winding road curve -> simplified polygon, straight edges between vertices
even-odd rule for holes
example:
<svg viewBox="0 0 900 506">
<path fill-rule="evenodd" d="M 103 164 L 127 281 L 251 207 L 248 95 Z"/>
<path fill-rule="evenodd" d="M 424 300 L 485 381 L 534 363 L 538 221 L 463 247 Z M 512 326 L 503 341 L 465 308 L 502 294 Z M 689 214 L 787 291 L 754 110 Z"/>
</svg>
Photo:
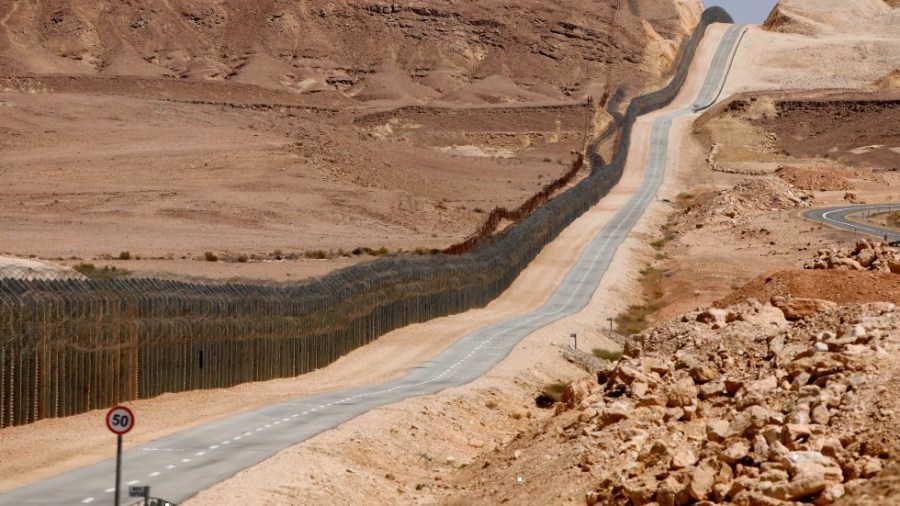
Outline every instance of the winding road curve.
<svg viewBox="0 0 900 506">
<path fill-rule="evenodd" d="M 893 242 L 900 241 L 900 231 L 879 227 L 870 223 L 864 223 L 850 218 L 854 215 L 869 212 L 878 213 L 892 211 L 900 211 L 900 204 L 870 204 L 868 205 L 839 206 L 814 209 L 800 213 L 804 218 L 823 223 L 838 228 L 856 232 L 860 232 Z"/>
<path fill-rule="evenodd" d="M 670 126 L 675 118 L 692 113 L 693 106 L 708 104 L 719 91 L 743 26 L 728 26 L 714 56 L 703 88 L 690 106 L 661 115 L 653 124 L 643 182 L 634 195 L 588 245 L 549 300 L 538 309 L 491 325 L 462 337 L 444 351 L 397 379 L 384 383 L 300 398 L 232 416 L 176 433 L 123 453 L 123 489 L 130 485 L 151 486 L 152 495 L 179 502 L 287 448 L 373 409 L 412 397 L 433 394 L 447 388 L 466 384 L 483 375 L 508 355 L 521 340 L 536 330 L 562 318 L 577 313 L 588 304 L 613 258 L 615 252 L 658 192 L 666 170 Z M 112 504 L 115 460 L 109 459 L 0 495 L 0 505 L 92 504 Z"/>
</svg>

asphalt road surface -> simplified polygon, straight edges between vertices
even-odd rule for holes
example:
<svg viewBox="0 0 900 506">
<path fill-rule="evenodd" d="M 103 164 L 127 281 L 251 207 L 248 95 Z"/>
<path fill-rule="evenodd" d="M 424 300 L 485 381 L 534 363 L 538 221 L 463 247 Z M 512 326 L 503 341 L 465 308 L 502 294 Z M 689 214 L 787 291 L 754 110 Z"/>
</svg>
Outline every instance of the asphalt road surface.
<svg viewBox="0 0 900 506">
<path fill-rule="evenodd" d="M 855 222 L 850 216 L 866 214 L 873 214 L 891 211 L 900 211 L 900 204 L 870 204 L 865 205 L 839 206 L 809 210 L 802 213 L 804 218 L 824 223 L 834 227 L 874 236 L 881 239 L 886 239 L 891 242 L 900 240 L 900 234 L 897 230 L 887 229 L 868 223 L 863 223 L 858 217 Z"/>
<path fill-rule="evenodd" d="M 176 433 L 130 450 L 123 454 L 122 504 L 129 504 L 127 486 L 150 486 L 152 496 L 180 502 L 287 448 L 373 409 L 412 397 L 433 394 L 447 388 L 466 384 L 483 375 L 508 355 L 525 336 L 555 321 L 578 312 L 588 304 L 616 251 L 658 191 L 666 168 L 669 128 L 676 117 L 691 113 L 693 105 L 705 104 L 715 97 L 725 78 L 725 73 L 742 26 L 729 26 L 716 52 L 704 87 L 691 106 L 662 116 L 653 124 L 648 162 L 641 188 L 590 243 L 549 300 L 540 308 L 492 325 L 464 336 L 431 360 L 421 364 L 402 377 L 386 383 L 362 386 L 342 391 L 305 397 L 243 413 Z M 0 505 L 113 504 L 115 460 L 109 459 L 0 495 Z"/>
</svg>

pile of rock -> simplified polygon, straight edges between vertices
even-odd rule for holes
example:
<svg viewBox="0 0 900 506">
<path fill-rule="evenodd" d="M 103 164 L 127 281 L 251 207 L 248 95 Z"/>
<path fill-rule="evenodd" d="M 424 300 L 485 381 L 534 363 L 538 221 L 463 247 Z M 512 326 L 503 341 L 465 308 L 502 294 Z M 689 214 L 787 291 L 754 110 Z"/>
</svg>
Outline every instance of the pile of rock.
<svg viewBox="0 0 900 506">
<path fill-rule="evenodd" d="M 900 273 L 900 249 L 892 247 L 885 243 L 875 243 L 865 239 L 858 241 L 854 248 L 849 250 L 837 249 L 825 249 L 817 251 L 816 257 L 804 265 L 804 269 L 831 269 L 863 271 L 867 270 Z"/>
<path fill-rule="evenodd" d="M 684 215 L 679 221 L 689 228 L 697 228 L 708 225 L 722 224 L 731 226 L 751 222 L 753 218 L 762 212 L 809 207 L 813 199 L 811 195 L 795 189 L 778 177 L 769 176 L 742 180 L 732 188 L 700 196 L 685 210 Z"/>
<path fill-rule="evenodd" d="M 402 5 L 396 3 L 384 4 L 378 3 L 376 4 L 371 4 L 367 6 L 367 10 L 379 14 L 386 14 L 397 13 L 402 10 Z"/>
<path fill-rule="evenodd" d="M 597 380 L 571 384 L 557 409 L 557 417 L 579 415 L 562 432 L 565 437 L 589 439 L 611 445 L 600 457 L 603 476 L 586 498 L 587 504 L 678 505 L 724 503 L 766 505 L 805 503 L 828 506 L 882 470 L 883 463 L 900 443 L 892 417 L 900 405 L 893 391 L 886 395 L 877 389 L 884 376 L 896 379 L 896 371 L 886 372 L 900 355 L 900 312 L 894 304 L 883 303 L 847 308 L 835 308 L 789 323 L 778 308 L 752 301 L 747 305 L 699 311 L 630 339 L 625 358 L 598 371 Z"/>
</svg>

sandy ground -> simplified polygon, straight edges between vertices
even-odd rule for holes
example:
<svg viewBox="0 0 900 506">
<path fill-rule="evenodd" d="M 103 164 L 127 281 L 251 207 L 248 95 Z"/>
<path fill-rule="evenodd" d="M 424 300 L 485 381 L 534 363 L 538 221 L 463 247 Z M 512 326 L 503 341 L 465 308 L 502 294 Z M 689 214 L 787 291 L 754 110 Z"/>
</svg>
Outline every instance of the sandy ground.
<svg viewBox="0 0 900 506">
<path fill-rule="evenodd" d="M 529 394 L 551 382 L 569 381 L 581 371 L 560 356 L 569 334 L 576 332 L 583 349 L 616 349 L 618 345 L 604 337 L 602 331 L 606 318 L 614 316 L 636 298 L 634 265 L 646 257 L 644 239 L 666 211 L 666 203 L 655 202 L 617 253 L 609 270 L 587 308 L 578 314 L 555 323 L 530 335 L 510 355 L 488 374 L 469 385 L 445 391 L 430 397 L 412 399 L 372 411 L 337 428 L 287 450 L 192 499 L 188 504 L 237 504 L 245 500 L 266 504 L 300 503 L 321 504 L 356 501 L 363 497 L 356 486 L 364 487 L 366 496 L 378 503 L 396 502 L 431 503 L 443 495 L 439 486 L 417 487 L 421 483 L 439 483 L 441 474 L 492 446 L 514 437 L 517 423 L 506 418 L 500 426 L 488 428 L 445 427 L 443 418 L 468 417 L 493 409 L 482 405 L 491 392 L 503 392 L 503 397 L 516 399 L 520 404 L 505 407 L 514 411 L 512 415 L 535 412 L 534 416 L 547 416 L 534 408 Z M 679 109 L 690 103 L 701 85 L 709 61 L 724 30 L 721 25 L 711 28 L 698 54 L 698 65 L 704 71 L 693 73 L 671 107 L 639 119 L 623 180 L 612 193 L 574 225 L 580 229 L 587 219 L 591 222 L 590 230 L 574 230 L 570 227 L 551 247 L 555 249 L 560 241 L 567 242 L 572 232 L 586 238 L 594 233 L 633 190 L 641 177 L 648 141 L 646 133 L 653 120 L 666 112 Z M 405 435 L 406 426 L 391 422 L 401 415 L 423 414 L 425 441 L 417 441 Z M 546 259 L 550 250 L 545 250 L 529 269 Z M 666 177 L 670 182 L 680 169 L 676 165 Z M 682 132 L 689 120 L 683 119 L 677 122 Z M 671 153 L 677 158 L 679 154 L 676 144 Z M 382 470 L 389 473 L 383 476 L 376 474 Z M 573 491 L 570 498 L 579 497 Z"/>
<path fill-rule="evenodd" d="M 438 352 L 459 335 L 489 323 L 536 306 L 547 297 L 570 263 L 587 242 L 629 196 L 638 184 L 642 173 L 638 157 L 632 157 L 622 181 L 607 198 L 568 228 L 558 239 L 548 246 L 505 294 L 485 309 L 414 326 L 386 335 L 371 345 L 356 351 L 324 369 L 299 378 L 247 385 L 225 390 L 173 394 L 130 404 L 141 421 L 126 442 L 131 448 L 167 433 L 237 411 L 298 396 L 364 383 L 383 381 L 396 376 Z M 59 420 L 44 420 L 28 426 L 5 429 L 0 444 L 0 452 L 18 455 L 15 459 L 4 459 L 0 489 L 8 489 L 113 455 L 103 426 L 101 411 Z M 594 322 L 616 314 L 632 297 L 629 252 L 640 240 L 630 239 L 620 251 L 588 311 L 540 331 L 498 368 L 506 378 L 523 367 L 523 359 L 558 355 L 559 349 L 552 344 L 575 330 L 587 349 L 595 347 L 612 348 L 616 345 L 601 337 Z M 78 433 L 77 443 L 49 452 L 39 443 L 47 431 L 59 435 L 58 440 L 66 440 Z M 363 416 L 358 423 L 374 423 L 367 418 L 392 419 L 395 408 L 391 407 Z M 576 370 L 556 357 L 552 372 L 540 373 L 569 376 Z M 704 44 L 700 59 L 709 58 L 720 30 L 715 30 Z M 193 407 L 190 414 L 171 416 L 186 402 Z M 703 81 L 693 76 L 686 89 L 696 91 Z M 687 91 L 678 97 L 681 105 L 690 99 L 691 91 Z M 438 343 L 421 339 L 426 336 L 442 336 Z M 326 436 L 340 439 L 343 428 Z M 483 381 L 496 381 L 491 375 Z M 303 445 L 316 445 L 313 439 Z M 369 366 L 378 362 L 377 370 Z"/>
<path fill-rule="evenodd" d="M 526 435 L 543 432 L 541 427 L 552 427 L 548 413 L 534 407 L 533 397 L 551 383 L 582 375 L 559 356 L 562 337 L 575 330 L 591 339 L 591 328 L 597 335 L 611 307 L 620 308 L 641 297 L 635 265 L 655 265 L 665 271 L 661 286 L 667 306 L 653 318 L 662 319 L 713 302 L 767 270 L 799 267 L 821 246 L 852 245 L 857 239 L 846 233 L 807 223 L 797 217 L 798 208 L 775 200 L 782 187 L 775 183 L 747 199 L 739 186 L 748 175 L 711 171 L 703 161 L 710 148 L 691 137 L 690 121 L 676 123 L 674 133 L 684 139 L 675 165 L 660 196 L 672 201 L 655 203 L 617 256 L 608 275 L 586 312 L 534 333 L 491 373 L 471 385 L 377 410 L 289 450 L 195 497 L 190 504 L 254 503 L 271 504 L 358 502 L 426 504 L 493 503 L 504 498 L 526 502 L 559 503 L 584 501 L 584 491 L 597 486 L 591 475 L 579 471 L 576 457 L 583 438 L 542 455 L 525 455 L 515 448 L 527 448 Z M 791 87 L 833 88 L 846 85 L 846 74 L 836 73 L 829 79 L 803 80 L 821 66 L 820 58 L 810 56 L 794 74 L 802 77 L 787 81 L 787 67 L 750 74 L 746 57 L 737 56 L 744 69 L 731 77 L 728 89 L 748 89 L 780 81 L 779 89 Z M 787 56 L 798 47 L 791 37 L 754 31 L 749 45 L 753 62 Z M 722 221 L 722 210 L 702 206 L 700 195 L 710 193 L 710 198 L 724 191 L 723 198 L 740 197 L 751 203 L 758 198 L 760 206 Z M 894 178 L 874 185 L 864 173 L 853 172 L 849 182 L 873 201 L 891 197 Z M 485 468 L 502 461 L 507 472 L 492 472 L 490 483 L 476 482 L 479 472 L 457 471 L 472 465 Z M 677 238 L 658 253 L 647 244 L 663 235 L 663 223 L 678 230 Z M 811 194 L 814 203 L 824 203 L 842 200 L 835 190 Z M 759 149 L 757 155 L 767 163 L 788 161 L 802 165 L 811 161 L 778 157 L 769 162 L 767 149 Z M 826 295 L 809 278 L 801 283 L 807 296 Z M 880 70 L 872 64 L 866 76 L 851 84 L 867 84 Z M 694 216 L 702 215 L 704 226 L 695 227 Z M 818 40 L 803 37 L 802 44 L 819 44 Z M 693 210 L 683 200 L 699 202 Z M 740 142 L 726 149 L 745 149 Z M 880 297 L 877 287 L 868 297 Z M 847 42 L 837 34 L 837 45 Z M 721 244 L 733 245 L 723 253 Z M 835 69 L 844 64 L 836 57 Z M 593 341 L 602 347 L 613 344 Z M 679 196 L 690 191 L 695 197 Z M 639 435 L 620 434 L 625 439 Z"/>
<path fill-rule="evenodd" d="M 690 213 L 680 224 L 692 227 L 659 252 L 649 246 L 674 213 L 686 212 L 680 194 L 716 193 L 736 186 L 746 175 L 710 171 L 704 161 L 710 147 L 690 137 L 690 121 L 678 121 L 673 131 L 685 141 L 675 144 L 673 155 L 677 160 L 659 196 L 671 202 L 655 202 L 622 248 L 587 310 L 532 334 L 490 374 L 467 386 L 381 408 L 279 454 L 194 498 L 190 504 L 328 504 L 349 502 L 451 504 L 468 483 L 454 479 L 455 471 L 476 460 L 519 458 L 504 453 L 506 444 L 547 420 L 551 413 L 534 408 L 533 396 L 553 383 L 566 382 L 585 374 L 560 356 L 571 332 L 578 332 L 580 348 L 616 348 L 602 333 L 606 320 L 643 298 L 636 266 L 655 265 L 667 273 L 661 286 L 667 306 L 655 318 L 662 318 L 715 301 L 767 269 L 799 267 L 819 245 L 850 244 L 856 240 L 848 234 L 806 223 L 796 217 L 796 207 L 748 211 L 748 219 L 695 228 Z M 132 404 L 141 420 L 127 444 L 134 446 L 173 430 L 264 403 L 354 384 L 388 379 L 440 350 L 432 344 L 422 345 L 421 335 L 443 335 L 439 347 L 476 326 L 539 304 L 584 242 L 607 219 L 639 178 L 633 156 L 625 179 L 612 196 L 581 218 L 544 252 L 505 295 L 486 309 L 397 331 L 321 370 L 299 379 L 276 381 L 224 390 L 171 395 Z M 866 22 L 844 33 L 818 37 L 750 30 L 740 51 L 725 93 L 755 89 L 826 88 L 867 85 L 886 74 L 886 68 L 896 64 L 894 26 L 880 21 L 866 35 Z M 0 453 L 15 456 L 0 463 L 0 491 L 112 455 L 111 441 L 102 426 L 102 413 L 96 412 L 61 420 L 46 420 L 28 427 L 5 429 L 0 435 Z M 532 480 L 532 476 L 509 476 L 491 485 L 496 493 L 527 486 L 547 502 L 584 501 L 584 492 L 597 484 L 581 474 L 567 474 L 552 454 L 529 464 L 553 470 L 567 479 L 559 486 Z M 851 178 L 873 202 L 892 193 L 891 187 Z M 862 65 L 842 48 L 864 41 L 873 64 Z M 814 194 L 816 203 L 840 201 L 844 191 Z M 177 417 L 184 402 L 199 407 L 200 417 Z M 31 428 L 55 435 L 52 451 L 47 449 L 47 440 Z M 764 165 L 784 161 L 761 149 Z M 372 369 L 378 358 L 390 362 L 390 367 Z M 721 244 L 735 245 L 731 254 L 723 254 Z M 703 44 L 707 57 L 712 36 Z M 158 413 L 176 413 L 174 420 Z"/>
<path fill-rule="evenodd" d="M 590 130 L 603 128 L 607 115 L 584 107 L 586 99 L 622 85 L 632 94 L 666 71 L 680 41 L 697 21 L 701 2 L 634 0 L 618 11 L 608 2 L 517 3 L 524 16 L 501 0 L 459 4 L 372 5 L 342 0 L 318 7 L 271 1 L 243 0 L 212 5 L 173 0 L 151 9 L 137 4 L 77 0 L 60 7 L 53 2 L 5 2 L 0 7 L 0 174 L 10 184 L 0 190 L 0 253 L 102 267 L 128 251 L 132 263 L 116 266 L 136 276 L 235 277 L 291 281 L 371 258 L 349 259 L 343 255 L 357 248 L 404 250 L 442 248 L 468 237 L 495 206 L 516 207 L 564 172 Z M 203 257 L 209 250 L 234 269 L 183 261 Z M 296 256 L 289 265 L 267 262 L 277 256 Z M 326 255 L 333 263 L 305 260 Z"/>
<path fill-rule="evenodd" d="M 455 471 L 476 461 L 481 466 L 521 459 L 510 443 L 532 430 L 539 432 L 548 414 L 533 407 L 533 395 L 577 370 L 559 357 L 561 337 L 576 329 L 581 337 L 591 326 L 597 333 L 608 313 L 603 304 L 623 305 L 640 297 L 634 265 L 656 265 L 666 271 L 661 286 L 667 306 L 653 317 L 659 320 L 715 301 L 765 271 L 778 268 L 799 268 L 818 246 L 854 244 L 855 236 L 798 220 L 796 207 L 758 208 L 744 220 L 697 228 L 689 220 L 702 206 L 670 226 L 685 227 L 660 259 L 648 243 L 664 234 L 658 227 L 686 211 L 678 198 L 682 193 L 714 193 L 737 186 L 747 175 L 711 172 L 703 161 L 709 148 L 690 137 L 690 121 L 677 122 L 675 132 L 684 140 L 679 153 L 672 154 L 680 160 L 668 178 L 661 196 L 671 201 L 654 203 L 642 224 L 626 244 L 594 300 L 586 312 L 533 334 L 489 375 L 468 386 L 428 398 L 411 400 L 368 414 L 287 451 L 196 497 L 191 504 L 216 504 L 244 500 L 263 504 L 352 502 L 363 496 L 376 503 L 458 504 L 463 496 L 465 503 L 491 503 L 501 497 L 525 497 L 547 503 L 583 502 L 583 492 L 592 485 L 590 476 L 570 470 L 566 453 L 580 451 L 568 445 L 558 452 L 534 457 L 514 466 L 474 492 L 477 473 Z M 876 200 L 890 197 L 891 186 L 869 184 L 865 174 L 854 173 L 850 183 L 866 192 L 866 198 Z M 814 203 L 841 200 L 835 191 L 813 194 Z M 564 487 L 536 480 L 536 476 L 566 477 Z M 825 294 L 807 282 L 805 295 Z M 400 425 L 389 421 L 401 417 L 409 423 Z M 735 245 L 724 255 L 721 244 Z M 308 461 L 318 463 L 314 469 L 303 464 Z M 834 83 L 822 81 L 820 87 L 831 87 Z M 762 200 L 776 195 L 760 194 Z M 869 297 L 879 297 L 877 288 Z M 713 223 L 720 217 L 709 215 Z"/>
</svg>

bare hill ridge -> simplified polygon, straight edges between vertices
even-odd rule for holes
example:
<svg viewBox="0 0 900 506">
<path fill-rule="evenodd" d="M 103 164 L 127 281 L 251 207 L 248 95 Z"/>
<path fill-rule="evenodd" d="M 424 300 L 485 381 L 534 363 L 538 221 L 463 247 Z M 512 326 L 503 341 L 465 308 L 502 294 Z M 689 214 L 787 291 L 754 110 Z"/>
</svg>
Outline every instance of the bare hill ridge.
<svg viewBox="0 0 900 506">
<path fill-rule="evenodd" d="M 601 131 L 610 119 L 599 98 L 625 85 L 626 97 L 660 85 L 686 35 L 692 31 L 703 8 L 699 0 L 576 1 L 444 0 L 389 2 L 358 1 L 200 0 L 132 1 L 111 0 L 0 1 L 0 172 L 11 184 L 0 190 L 0 240 L 10 255 L 120 266 L 134 274 L 290 280 L 317 275 L 367 258 L 349 252 L 443 248 L 472 234 L 495 206 L 515 208 L 566 171 L 591 130 Z M 207 250 L 221 261 L 204 262 Z M 598 99 L 592 108 L 585 105 L 588 96 Z"/>
<path fill-rule="evenodd" d="M 647 48 L 650 56 L 660 53 L 660 38 L 671 46 L 694 26 L 702 8 L 698 0 L 671 2 L 636 1 L 616 11 L 614 2 L 584 2 L 565 0 L 559 2 L 490 0 L 475 2 L 445 1 L 379 2 L 342 0 L 326 2 L 262 0 L 216 1 L 171 0 L 156 2 L 75 0 L 70 2 L 42 0 L 5 2 L 0 8 L 0 66 L 5 74 L 54 74 L 169 77 L 240 82 L 301 93 L 337 92 L 363 101 L 401 99 L 429 100 L 460 90 L 453 98 L 457 101 L 471 82 L 487 78 L 504 81 L 504 88 L 522 87 L 521 91 L 500 93 L 513 101 L 554 98 L 587 88 L 585 81 L 604 80 L 610 68 L 617 77 L 643 70 L 664 71 L 656 61 L 640 66 Z"/>
</svg>

